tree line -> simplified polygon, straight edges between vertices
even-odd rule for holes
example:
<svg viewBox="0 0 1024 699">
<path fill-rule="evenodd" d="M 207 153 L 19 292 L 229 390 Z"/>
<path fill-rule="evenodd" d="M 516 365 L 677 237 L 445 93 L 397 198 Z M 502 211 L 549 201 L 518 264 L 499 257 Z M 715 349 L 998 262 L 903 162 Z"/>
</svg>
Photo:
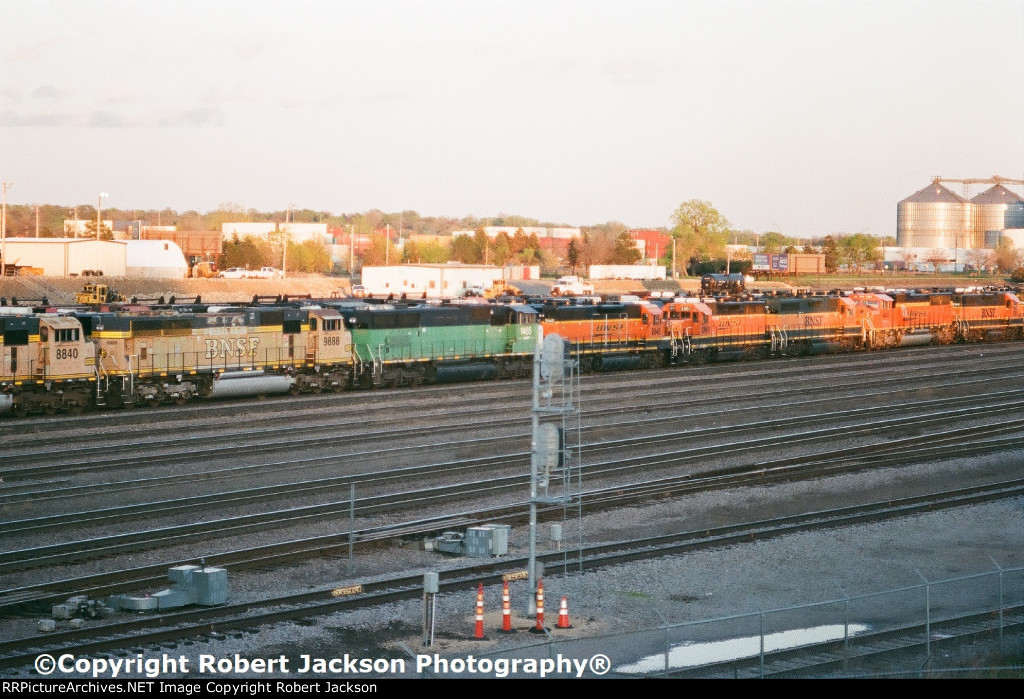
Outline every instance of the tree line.
<svg viewBox="0 0 1024 699">
<path fill-rule="evenodd" d="M 103 220 L 141 220 L 147 225 L 172 225 L 181 230 L 221 230 L 224 222 L 320 223 L 370 238 L 369 248 L 358 258 L 356 266 L 403 262 L 412 263 L 528 264 L 539 265 L 545 274 L 570 269 L 574 274 L 594 264 L 635 264 L 642 256 L 624 223 L 614 222 L 582 227 L 580 236 L 571 240 L 563 256 L 542 248 L 538 238 L 523 231 L 533 226 L 570 227 L 565 222 L 545 222 L 524 216 L 504 214 L 492 217 L 425 217 L 412 210 L 388 213 L 375 209 L 362 213 L 340 214 L 306 208 L 260 211 L 228 202 L 205 214 L 194 210 L 102 208 Z M 824 254 L 826 271 L 835 272 L 843 268 L 856 272 L 882 268 L 882 247 L 896 245 L 893 237 L 880 238 L 863 233 L 826 235 L 805 241 L 775 231 L 762 233 L 733 229 L 723 214 L 707 201 L 693 199 L 682 203 L 671 215 L 672 225 L 661 229 L 671 240 L 657 260 L 672 272 L 687 275 L 724 270 L 729 259 L 726 247 L 729 243 L 752 246 L 766 253 L 803 252 Z M 81 218 L 89 230 L 95 230 L 96 205 L 72 206 L 8 204 L 6 235 L 33 237 L 37 233 L 44 238 L 64 236 L 64 219 Z M 225 242 L 224 266 L 248 266 L 281 265 L 281 244 L 237 237 Z M 332 272 L 329 250 L 317 243 L 288 243 L 289 269 L 313 272 Z M 973 251 L 968 264 L 977 269 L 1016 270 L 1024 265 L 1021 255 L 1006 241 L 992 251 Z M 511 227 L 517 230 L 511 235 L 503 232 L 492 240 L 483 233 L 486 226 Z M 930 257 L 905 261 L 907 265 L 923 262 L 937 265 L 946 262 L 938 251 Z M 401 248 L 379 230 L 390 229 L 404 242 Z M 419 242 L 410 239 L 414 234 L 444 239 Z M 474 230 L 474 235 L 450 237 L 455 230 Z"/>
</svg>

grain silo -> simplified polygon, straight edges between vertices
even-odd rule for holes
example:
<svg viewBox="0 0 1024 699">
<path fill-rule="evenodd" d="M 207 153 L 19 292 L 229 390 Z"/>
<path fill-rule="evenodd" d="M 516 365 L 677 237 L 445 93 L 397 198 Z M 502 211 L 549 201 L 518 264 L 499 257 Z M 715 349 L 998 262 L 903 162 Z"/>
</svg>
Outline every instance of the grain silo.
<svg viewBox="0 0 1024 699">
<path fill-rule="evenodd" d="M 926 248 L 959 248 L 970 247 L 975 243 L 976 233 L 974 204 L 944 187 L 936 177 L 931 184 L 898 203 L 897 210 L 897 246 L 907 248 L 917 247 Z"/>
<path fill-rule="evenodd" d="M 998 184 L 972 198 L 971 202 L 975 206 L 976 226 L 976 247 L 988 246 L 993 247 L 999 236 L 995 232 L 1010 229 L 1024 228 L 1024 198 L 1000 184 Z"/>
</svg>

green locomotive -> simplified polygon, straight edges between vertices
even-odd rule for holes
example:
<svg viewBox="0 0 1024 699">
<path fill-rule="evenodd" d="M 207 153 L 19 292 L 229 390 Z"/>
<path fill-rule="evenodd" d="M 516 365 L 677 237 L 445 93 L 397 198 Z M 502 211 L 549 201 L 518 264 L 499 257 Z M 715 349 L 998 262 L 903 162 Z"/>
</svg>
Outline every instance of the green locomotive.
<svg viewBox="0 0 1024 699">
<path fill-rule="evenodd" d="M 502 378 L 529 376 L 532 369 L 532 355 L 540 329 L 537 311 L 529 306 L 517 304 L 460 305 L 396 307 L 392 305 L 339 307 L 352 338 L 353 385 L 361 388 L 418 385 L 437 381 L 439 371 L 463 368 L 475 368 L 487 375 Z"/>
</svg>

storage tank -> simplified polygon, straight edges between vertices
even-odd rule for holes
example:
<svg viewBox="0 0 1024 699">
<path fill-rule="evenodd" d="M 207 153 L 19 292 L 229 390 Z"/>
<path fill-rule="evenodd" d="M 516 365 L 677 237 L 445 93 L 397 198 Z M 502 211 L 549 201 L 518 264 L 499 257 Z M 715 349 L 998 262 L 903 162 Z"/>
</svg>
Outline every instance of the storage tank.
<svg viewBox="0 0 1024 699">
<path fill-rule="evenodd" d="M 974 204 L 943 186 L 936 178 L 931 184 L 898 203 L 897 210 L 897 245 L 901 247 L 960 248 L 973 246 L 976 234 Z"/>
<path fill-rule="evenodd" d="M 1008 229 L 1024 228 L 1024 199 L 1002 185 L 998 184 L 972 198 L 971 202 L 975 207 L 977 244 L 972 247 L 988 246 L 988 242 L 992 237 L 986 238 L 986 233 L 993 231 L 1000 231 Z"/>
</svg>

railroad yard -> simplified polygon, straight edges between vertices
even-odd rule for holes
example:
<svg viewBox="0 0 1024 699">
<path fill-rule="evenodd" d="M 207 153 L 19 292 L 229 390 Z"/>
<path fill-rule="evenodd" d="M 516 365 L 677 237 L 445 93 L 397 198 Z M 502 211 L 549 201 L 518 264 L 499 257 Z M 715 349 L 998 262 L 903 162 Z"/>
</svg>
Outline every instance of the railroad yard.
<svg viewBox="0 0 1024 699">
<path fill-rule="evenodd" d="M 174 407 L 0 420 L 5 451 L 0 532 L 0 674 L 30 676 L 29 659 L 46 648 L 77 647 L 78 653 L 163 652 L 261 657 L 343 656 L 403 658 L 422 650 L 422 573 L 441 572 L 433 653 L 483 655 L 513 649 L 548 656 L 528 627 L 526 582 L 512 583 L 512 615 L 517 634 L 501 635 L 500 575 L 526 566 L 531 381 L 518 380 L 294 397 L 210 401 Z M 1024 466 L 1020 458 L 1024 343 L 994 343 L 585 375 L 581 378 L 583 507 L 543 511 L 539 547 L 545 557 L 549 637 L 556 641 L 589 638 L 865 594 L 1024 565 Z M 150 592 L 167 587 L 167 567 L 200 561 L 229 570 L 229 605 L 157 615 L 118 613 L 46 635 L 36 630 L 51 605 L 75 593 Z M 512 524 L 508 555 L 492 561 L 448 556 L 417 545 L 424 537 L 486 521 Z M 933 667 L 998 665 L 989 645 L 960 645 L 931 650 Z M 486 583 L 486 640 L 472 638 L 476 581 Z M 917 651 L 905 651 L 906 666 L 864 664 L 843 667 L 850 673 L 919 670 Z M 631 656 L 630 641 L 609 637 L 596 645 L 620 664 Z M 552 629 L 562 595 L 568 597 L 573 629 Z M 557 551 L 548 536 L 552 522 L 564 524 L 565 544 Z M 361 584 L 362 595 L 331 594 Z M 586 557 L 581 573 L 575 558 L 581 546 Z M 1009 646 L 1020 663 L 1020 638 Z M 356 496 L 353 531 L 349 497 Z"/>
</svg>

